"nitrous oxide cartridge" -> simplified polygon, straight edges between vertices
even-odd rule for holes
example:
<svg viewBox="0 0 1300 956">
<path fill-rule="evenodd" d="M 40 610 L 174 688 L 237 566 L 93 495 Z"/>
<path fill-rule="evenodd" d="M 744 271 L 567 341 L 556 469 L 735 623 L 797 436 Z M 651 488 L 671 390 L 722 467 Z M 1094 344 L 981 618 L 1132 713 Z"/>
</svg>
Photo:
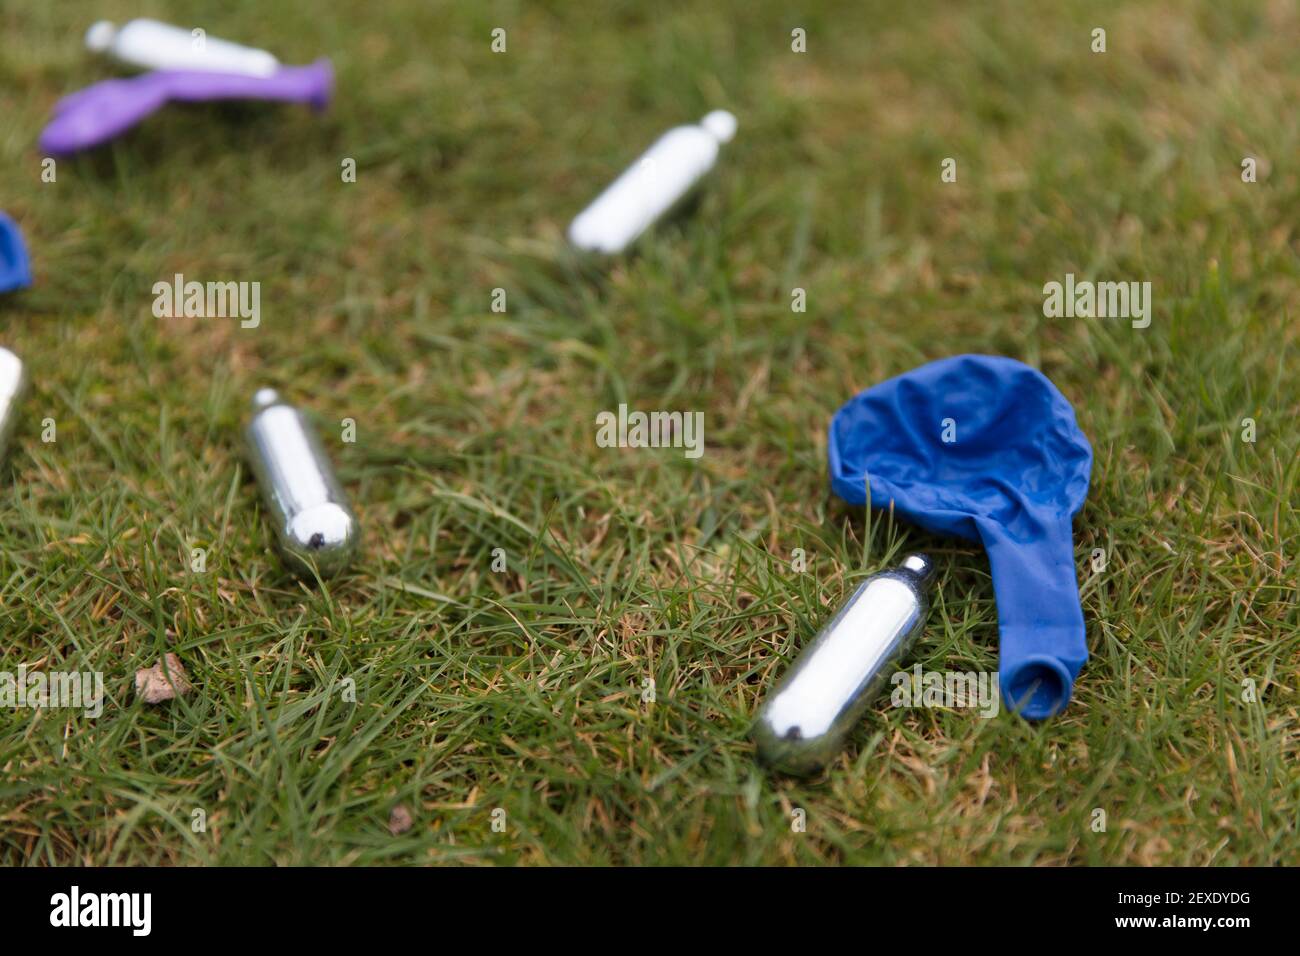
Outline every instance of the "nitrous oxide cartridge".
<svg viewBox="0 0 1300 956">
<path fill-rule="evenodd" d="M 283 553 L 297 572 L 309 574 L 314 566 L 324 578 L 345 567 L 355 550 L 359 535 L 358 524 L 315 431 L 299 410 L 283 401 L 273 389 L 263 388 L 253 398 L 254 412 L 246 431 L 249 458 Z"/>
<path fill-rule="evenodd" d="M 927 593 L 934 570 L 929 557 L 914 553 L 906 557 L 900 567 L 876 574 L 866 579 L 800 655 L 761 708 L 752 732 L 760 760 L 776 769 L 795 774 L 811 773 L 829 761 L 840 749 L 845 738 L 921 631 L 928 608 Z"/>
<path fill-rule="evenodd" d="M 733 139 L 737 125 L 735 116 L 723 109 L 708 113 L 698 124 L 676 127 L 662 136 L 573 220 L 568 233 L 570 242 L 579 250 L 613 255 L 623 252 L 651 226 L 684 200 L 715 164 L 721 145 Z"/>
<path fill-rule="evenodd" d="M 201 30 L 189 31 L 149 18 L 137 18 L 119 27 L 108 21 L 99 21 L 91 26 L 85 36 L 86 47 L 94 52 L 105 54 L 123 64 L 143 70 L 179 70 L 236 74 L 260 77 L 267 77 L 276 73 L 280 65 L 276 57 L 268 52 L 208 36 Z"/>
<path fill-rule="evenodd" d="M 0 347 L 0 461 L 3 458 L 17 419 L 17 406 L 26 388 L 26 375 L 23 363 L 15 354 L 7 349 Z"/>
</svg>

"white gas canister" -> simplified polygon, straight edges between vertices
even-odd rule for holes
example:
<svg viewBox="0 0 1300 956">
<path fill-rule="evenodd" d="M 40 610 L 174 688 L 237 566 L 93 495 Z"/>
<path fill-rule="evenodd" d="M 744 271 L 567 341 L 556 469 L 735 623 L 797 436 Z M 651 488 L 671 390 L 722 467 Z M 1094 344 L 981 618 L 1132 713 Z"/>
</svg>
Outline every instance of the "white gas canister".
<svg viewBox="0 0 1300 956">
<path fill-rule="evenodd" d="M 676 127 L 662 136 L 573 220 L 568 232 L 570 242 L 577 248 L 586 252 L 617 254 L 623 252 L 655 223 L 687 197 L 715 165 L 721 145 L 733 139 L 737 128 L 737 119 L 726 110 L 709 112 L 698 124 Z"/>
<path fill-rule="evenodd" d="M 107 21 L 100 21 L 92 25 L 86 33 L 85 42 L 88 50 L 106 55 L 123 64 L 143 70 L 182 70 L 236 74 L 260 77 L 272 76 L 280 67 L 278 59 L 269 52 L 215 38 L 198 31 L 190 31 L 152 19 L 138 18 L 119 26 Z"/>
</svg>

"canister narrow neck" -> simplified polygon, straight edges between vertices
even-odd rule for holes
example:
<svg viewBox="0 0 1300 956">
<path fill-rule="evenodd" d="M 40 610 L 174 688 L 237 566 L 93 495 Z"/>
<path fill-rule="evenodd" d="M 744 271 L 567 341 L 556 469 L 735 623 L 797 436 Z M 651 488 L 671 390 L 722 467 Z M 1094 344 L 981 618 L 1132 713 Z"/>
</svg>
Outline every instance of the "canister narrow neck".
<svg viewBox="0 0 1300 956">
<path fill-rule="evenodd" d="M 923 584 L 928 584 L 933 576 L 934 572 L 934 565 L 932 559 L 927 555 L 920 553 L 911 553 L 905 557 L 901 565 L 902 569 L 908 571 Z"/>
</svg>

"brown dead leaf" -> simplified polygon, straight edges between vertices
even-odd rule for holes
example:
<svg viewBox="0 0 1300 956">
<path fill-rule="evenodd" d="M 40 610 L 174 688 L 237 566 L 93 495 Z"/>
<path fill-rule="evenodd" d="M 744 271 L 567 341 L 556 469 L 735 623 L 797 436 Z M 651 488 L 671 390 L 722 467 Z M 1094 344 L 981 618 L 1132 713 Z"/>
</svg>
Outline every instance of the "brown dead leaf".
<svg viewBox="0 0 1300 956">
<path fill-rule="evenodd" d="M 175 654 L 168 652 L 153 668 L 141 669 L 136 672 L 135 682 L 136 692 L 146 703 L 155 704 L 167 701 L 190 692 L 192 686 L 180 660 Z"/>
</svg>

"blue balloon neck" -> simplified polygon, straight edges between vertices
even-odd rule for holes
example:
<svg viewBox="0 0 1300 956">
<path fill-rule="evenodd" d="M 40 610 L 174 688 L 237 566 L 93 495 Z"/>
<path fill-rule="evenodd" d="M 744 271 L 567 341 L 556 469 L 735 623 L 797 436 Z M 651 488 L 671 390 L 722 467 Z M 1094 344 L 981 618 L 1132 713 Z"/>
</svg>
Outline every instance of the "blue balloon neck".
<svg viewBox="0 0 1300 956">
<path fill-rule="evenodd" d="M 1086 635 L 1079 597 L 1070 517 L 1047 513 L 1019 511 L 1014 532 L 991 518 L 977 517 L 975 523 L 989 559 L 995 591 L 1000 633 L 1000 691 L 1005 704 L 1029 719 L 1041 719 L 1059 714 L 1069 702 L 1072 685 L 1087 658 Z"/>
</svg>

